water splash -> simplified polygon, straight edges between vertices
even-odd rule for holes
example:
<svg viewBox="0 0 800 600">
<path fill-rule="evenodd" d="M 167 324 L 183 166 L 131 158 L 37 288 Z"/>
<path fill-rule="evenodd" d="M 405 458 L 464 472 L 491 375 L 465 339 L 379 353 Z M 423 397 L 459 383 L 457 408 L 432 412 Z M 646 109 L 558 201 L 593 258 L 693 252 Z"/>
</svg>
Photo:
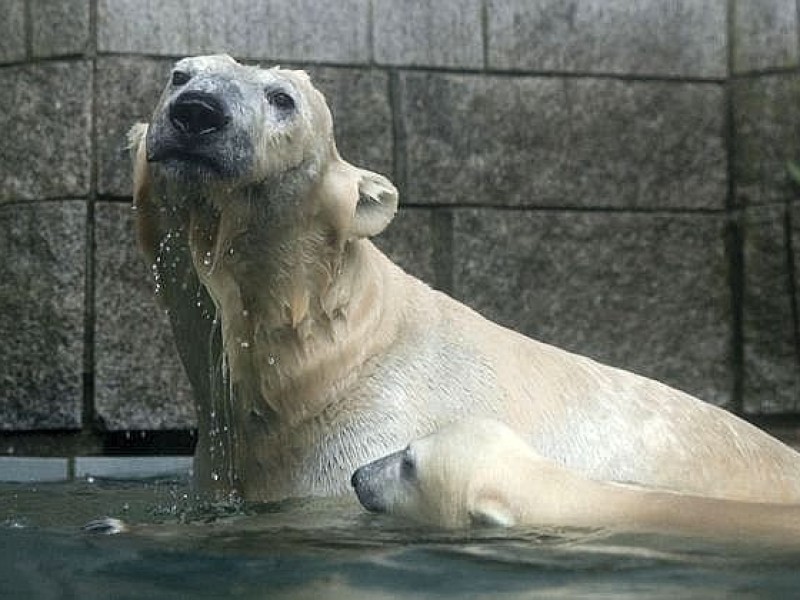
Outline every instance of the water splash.
<svg viewBox="0 0 800 600">
<path fill-rule="evenodd" d="M 213 322 L 209 347 L 210 401 L 211 405 L 209 412 L 210 421 L 209 442 L 210 475 L 213 482 L 223 490 L 235 492 L 238 481 L 235 453 L 236 436 L 234 424 L 233 405 L 235 398 L 233 383 L 231 379 L 229 361 L 221 340 L 221 315 L 218 308 Z"/>
</svg>

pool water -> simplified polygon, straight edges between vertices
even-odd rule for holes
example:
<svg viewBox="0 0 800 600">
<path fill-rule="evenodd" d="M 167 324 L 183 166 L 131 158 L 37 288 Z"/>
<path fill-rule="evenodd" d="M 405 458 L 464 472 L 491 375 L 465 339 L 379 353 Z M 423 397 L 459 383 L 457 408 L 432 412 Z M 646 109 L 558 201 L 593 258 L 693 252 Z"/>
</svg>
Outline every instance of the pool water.
<svg viewBox="0 0 800 600">
<path fill-rule="evenodd" d="M 770 548 L 746 541 L 721 543 L 660 536 L 623 536 L 584 531 L 482 530 L 447 532 L 405 525 L 386 517 L 366 514 L 353 499 L 292 501 L 259 507 L 208 506 L 193 501 L 186 481 L 165 479 L 133 482 L 86 481 L 52 484 L 0 484 L 0 599 L 75 599 L 336 598 L 346 599 L 465 598 L 507 599 L 528 598 L 800 598 L 800 541 L 797 549 Z M 108 514 L 123 519 L 132 526 L 132 532 L 116 535 L 89 534 L 80 529 L 86 522 Z"/>
</svg>

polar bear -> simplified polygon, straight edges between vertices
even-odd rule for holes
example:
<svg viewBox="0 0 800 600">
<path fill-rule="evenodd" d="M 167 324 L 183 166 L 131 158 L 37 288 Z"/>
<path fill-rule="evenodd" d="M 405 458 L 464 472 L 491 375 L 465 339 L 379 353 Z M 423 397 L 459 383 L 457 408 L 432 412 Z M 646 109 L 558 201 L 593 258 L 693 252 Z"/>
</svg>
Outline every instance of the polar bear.
<svg viewBox="0 0 800 600">
<path fill-rule="evenodd" d="M 640 486 L 593 480 L 540 455 L 516 431 L 494 419 L 466 418 L 435 433 L 414 441 L 404 449 L 361 467 L 353 474 L 351 482 L 359 501 L 368 510 L 439 527 L 452 528 L 474 525 L 507 527 L 523 525 L 552 527 L 599 528 L 620 532 L 660 532 L 710 536 L 756 535 L 760 539 L 797 544 L 800 533 L 800 505 L 740 502 L 645 488 Z"/>
<path fill-rule="evenodd" d="M 359 466 L 405 446 L 409 441 L 469 415 L 494 417 L 525 433 L 537 452 L 590 478 L 633 482 L 716 497 L 783 502 L 800 501 L 800 454 L 733 415 L 665 385 L 534 340 L 499 326 L 399 269 L 368 240 L 389 225 L 397 210 L 398 192 L 386 177 L 347 163 L 337 152 L 328 104 L 304 72 L 242 65 L 225 55 L 186 58 L 175 63 L 149 124 L 136 124 L 129 135 L 134 158 L 134 198 L 140 246 L 155 275 L 158 294 L 168 312 L 177 346 L 195 392 L 199 430 L 194 469 L 197 487 L 214 495 L 234 494 L 251 501 L 271 501 L 293 496 L 348 494 L 350 474 Z"/>
</svg>

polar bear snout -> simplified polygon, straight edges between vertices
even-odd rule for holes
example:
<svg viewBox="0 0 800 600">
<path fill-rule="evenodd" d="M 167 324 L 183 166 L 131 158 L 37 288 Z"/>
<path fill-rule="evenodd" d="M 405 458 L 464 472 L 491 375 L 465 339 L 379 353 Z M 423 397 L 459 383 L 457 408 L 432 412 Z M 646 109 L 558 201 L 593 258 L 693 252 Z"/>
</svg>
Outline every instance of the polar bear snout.
<svg viewBox="0 0 800 600">
<path fill-rule="evenodd" d="M 252 172 L 255 151 L 254 146 L 258 123 L 260 118 L 261 86 L 254 82 L 239 82 L 227 72 L 229 65 L 215 63 L 194 74 L 190 62 L 173 72 L 173 77 L 167 86 L 146 135 L 146 161 L 168 176 L 177 176 L 184 181 L 206 181 L 215 179 L 238 180 Z"/>
<path fill-rule="evenodd" d="M 223 129 L 230 121 L 230 111 L 223 97 L 201 91 L 189 91 L 177 97 L 171 104 L 169 108 L 169 121 L 176 130 L 187 137 L 198 136 L 207 136 Z"/>
<path fill-rule="evenodd" d="M 376 460 L 357 469 L 352 475 L 351 484 L 359 501 L 367 511 L 380 513 L 390 512 L 392 503 L 392 495 L 397 493 L 397 475 L 403 460 L 404 451 L 399 451 Z"/>
</svg>

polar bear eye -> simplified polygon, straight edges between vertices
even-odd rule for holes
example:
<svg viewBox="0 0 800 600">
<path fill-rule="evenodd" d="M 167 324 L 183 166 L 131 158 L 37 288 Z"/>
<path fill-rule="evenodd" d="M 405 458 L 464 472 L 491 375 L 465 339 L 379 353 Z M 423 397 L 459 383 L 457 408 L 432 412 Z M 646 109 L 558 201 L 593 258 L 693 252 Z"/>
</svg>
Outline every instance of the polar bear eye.
<svg viewBox="0 0 800 600">
<path fill-rule="evenodd" d="M 177 70 L 172 73 L 171 80 L 173 85 L 177 86 L 181 86 L 187 83 L 191 79 L 191 75 L 184 71 Z"/>
<path fill-rule="evenodd" d="M 280 90 L 267 90 L 266 93 L 267 100 L 280 111 L 285 112 L 292 111 L 295 107 L 295 100 L 287 93 Z"/>
<path fill-rule="evenodd" d="M 416 476 L 416 460 L 413 451 L 409 445 L 403 452 L 402 456 L 400 469 L 402 477 L 407 480 L 413 480 Z"/>
</svg>

